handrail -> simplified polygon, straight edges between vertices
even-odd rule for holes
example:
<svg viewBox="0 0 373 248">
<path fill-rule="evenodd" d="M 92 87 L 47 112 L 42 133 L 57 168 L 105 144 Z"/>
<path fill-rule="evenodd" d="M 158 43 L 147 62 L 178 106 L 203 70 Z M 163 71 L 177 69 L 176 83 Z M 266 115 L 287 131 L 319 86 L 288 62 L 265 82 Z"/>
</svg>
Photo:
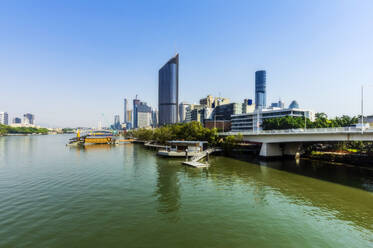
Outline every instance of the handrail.
<svg viewBox="0 0 373 248">
<path fill-rule="evenodd" d="M 335 128 L 316 128 L 302 129 L 304 128 L 298 129 L 293 129 L 275 130 L 271 130 L 251 131 L 247 131 L 241 132 L 239 131 L 221 132 L 217 134 L 221 135 L 235 135 L 239 134 L 244 135 L 258 135 L 279 134 L 318 134 L 339 133 L 361 133 L 362 128 L 350 127 L 337 127 Z M 364 133 L 373 133 L 373 129 L 364 129 Z"/>
</svg>

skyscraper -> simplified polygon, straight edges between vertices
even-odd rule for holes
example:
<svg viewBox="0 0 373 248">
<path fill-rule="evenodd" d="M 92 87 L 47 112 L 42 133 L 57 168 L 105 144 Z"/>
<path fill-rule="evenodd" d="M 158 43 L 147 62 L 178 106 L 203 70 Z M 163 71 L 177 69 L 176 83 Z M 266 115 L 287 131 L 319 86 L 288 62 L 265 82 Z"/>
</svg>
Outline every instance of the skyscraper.
<svg viewBox="0 0 373 248">
<path fill-rule="evenodd" d="M 157 127 L 158 123 L 158 112 L 157 110 L 153 110 L 152 113 L 152 127 L 155 127 L 153 128 Z"/>
<path fill-rule="evenodd" d="M 256 109 L 262 109 L 266 107 L 266 72 L 265 70 L 255 71 L 255 99 Z"/>
<path fill-rule="evenodd" d="M 0 124 L 7 125 L 9 124 L 9 120 L 7 119 L 9 119 L 8 114 L 7 112 L 0 112 Z"/>
<path fill-rule="evenodd" d="M 140 103 L 140 100 L 136 98 L 136 99 L 133 100 L 133 128 L 138 128 L 138 107 Z"/>
<path fill-rule="evenodd" d="M 132 110 L 127 110 L 127 114 L 126 119 L 127 117 L 127 123 L 132 123 Z"/>
<path fill-rule="evenodd" d="M 124 120 L 123 118 L 123 123 L 127 123 L 128 120 L 127 119 L 128 103 L 128 102 L 126 98 L 124 98 L 124 118 L 123 116 Z"/>
<path fill-rule="evenodd" d="M 159 96 L 158 100 L 159 106 L 158 105 L 159 115 L 159 125 L 172 124 L 178 122 L 178 88 L 179 80 L 178 76 L 179 68 L 179 56 L 177 53 L 176 56 L 170 59 L 159 71 Z"/>
<path fill-rule="evenodd" d="M 112 127 L 114 128 L 112 129 L 119 130 L 121 129 L 120 120 L 120 116 L 118 115 L 114 115 L 114 122 Z"/>
<path fill-rule="evenodd" d="M 148 106 L 145 102 L 141 102 L 141 100 L 137 106 L 137 121 L 136 126 L 137 128 L 141 128 L 150 127 L 152 123 L 152 111 L 150 106 Z"/>
</svg>

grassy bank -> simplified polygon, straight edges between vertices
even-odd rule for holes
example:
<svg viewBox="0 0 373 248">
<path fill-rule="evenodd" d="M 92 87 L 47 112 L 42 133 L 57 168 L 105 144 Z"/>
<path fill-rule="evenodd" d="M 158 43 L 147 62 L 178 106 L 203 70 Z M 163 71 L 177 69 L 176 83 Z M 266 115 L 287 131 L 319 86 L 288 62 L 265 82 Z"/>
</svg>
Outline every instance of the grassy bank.
<svg viewBox="0 0 373 248">
<path fill-rule="evenodd" d="M 0 124 L 0 135 L 15 134 L 31 134 L 35 133 L 40 134 L 46 134 L 48 133 L 48 129 L 44 128 L 24 127 L 13 127 L 6 125 L 4 125 Z"/>
</svg>

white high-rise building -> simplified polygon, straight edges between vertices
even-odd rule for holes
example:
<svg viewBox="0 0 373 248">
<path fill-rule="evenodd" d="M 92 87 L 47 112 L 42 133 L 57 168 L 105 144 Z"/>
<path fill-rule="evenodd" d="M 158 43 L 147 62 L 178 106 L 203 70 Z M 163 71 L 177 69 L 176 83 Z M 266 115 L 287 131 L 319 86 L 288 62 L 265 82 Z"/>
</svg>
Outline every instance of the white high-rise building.
<svg viewBox="0 0 373 248">
<path fill-rule="evenodd" d="M 186 120 L 187 107 L 191 105 L 190 104 L 183 102 L 179 104 L 179 122 L 185 122 Z"/>
<path fill-rule="evenodd" d="M 9 124 L 9 120 L 8 113 L 6 112 L 0 112 L 0 124 L 7 125 Z"/>
<path fill-rule="evenodd" d="M 151 127 L 152 123 L 152 112 L 138 112 L 138 128 L 144 128 Z"/>
</svg>

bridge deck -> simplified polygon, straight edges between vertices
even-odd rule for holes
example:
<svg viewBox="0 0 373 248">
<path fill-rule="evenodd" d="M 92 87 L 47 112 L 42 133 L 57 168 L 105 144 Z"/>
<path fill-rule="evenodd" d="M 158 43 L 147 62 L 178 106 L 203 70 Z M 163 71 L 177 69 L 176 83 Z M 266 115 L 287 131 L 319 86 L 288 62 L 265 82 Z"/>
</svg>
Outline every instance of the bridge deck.
<svg viewBox="0 0 373 248">
<path fill-rule="evenodd" d="M 373 129 L 368 129 L 362 130 L 357 128 L 349 127 L 344 128 L 333 128 L 311 129 L 300 129 L 278 130 L 268 130 L 256 132 L 230 132 L 218 133 L 222 136 L 235 135 L 243 135 L 243 141 L 265 143 L 275 143 L 298 142 L 320 142 L 353 141 L 373 141 Z"/>
</svg>

